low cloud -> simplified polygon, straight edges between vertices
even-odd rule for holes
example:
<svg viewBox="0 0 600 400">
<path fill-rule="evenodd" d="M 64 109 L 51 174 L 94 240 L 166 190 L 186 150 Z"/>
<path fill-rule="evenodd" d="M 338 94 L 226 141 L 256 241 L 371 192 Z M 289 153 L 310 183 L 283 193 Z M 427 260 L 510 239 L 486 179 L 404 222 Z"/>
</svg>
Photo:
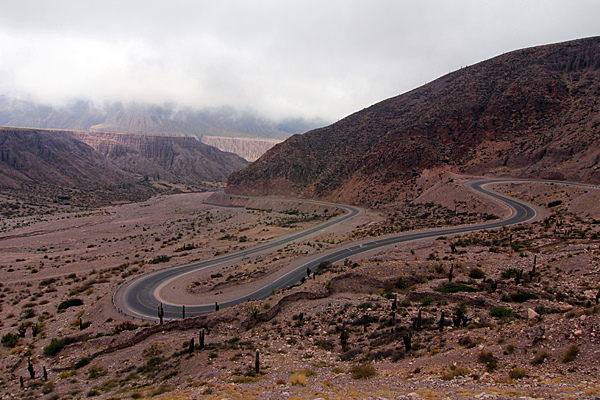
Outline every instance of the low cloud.
<svg viewBox="0 0 600 400">
<path fill-rule="evenodd" d="M 196 108 L 230 106 L 277 119 L 301 117 L 334 121 L 381 100 L 410 90 L 460 67 L 520 48 L 598 35 L 596 15 L 600 15 L 600 2 L 506 1 L 418 2 L 376 1 L 372 2 L 342 1 L 319 2 L 241 1 L 207 2 L 185 1 L 106 1 L 99 2 L 64 1 L 50 2 L 24 1 L 10 2 L 0 16 L 0 93 L 20 94 L 55 105 L 76 99 L 134 101 L 162 104 L 168 102 Z"/>
</svg>

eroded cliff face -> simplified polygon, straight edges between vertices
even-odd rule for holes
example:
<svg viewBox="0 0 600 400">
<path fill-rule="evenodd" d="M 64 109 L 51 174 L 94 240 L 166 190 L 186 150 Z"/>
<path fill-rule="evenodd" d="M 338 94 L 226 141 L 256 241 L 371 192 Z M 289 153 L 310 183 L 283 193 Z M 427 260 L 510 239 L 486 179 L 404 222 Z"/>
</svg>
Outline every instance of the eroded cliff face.
<svg viewBox="0 0 600 400">
<path fill-rule="evenodd" d="M 233 137 L 209 136 L 204 136 L 200 138 L 202 142 L 208 145 L 213 146 L 223 151 L 236 154 L 248 161 L 251 162 L 255 161 L 267 151 L 282 140 L 270 139 L 247 138 Z"/>
<path fill-rule="evenodd" d="M 2 191 L 25 198 L 52 202 L 61 199 L 80 205 L 92 205 L 105 204 L 117 201 L 139 201 L 164 190 L 150 185 L 147 180 L 157 179 L 171 183 L 182 183 L 200 190 L 211 183 L 224 182 L 230 173 L 247 165 L 246 161 L 234 154 L 224 152 L 200 142 L 196 138 L 151 136 L 145 135 L 49 130 L 18 128 L 0 128 L 0 187 Z"/>
<path fill-rule="evenodd" d="M 98 132 L 78 132 L 75 137 L 93 148 L 115 164 L 126 171 L 137 174 L 148 175 L 156 178 L 175 182 L 194 183 L 203 181 L 214 182 L 224 182 L 229 174 L 244 167 L 249 164 L 245 160 L 235 154 L 223 152 L 216 148 L 202 143 L 195 138 L 189 137 L 171 137 L 135 134 L 122 134 Z"/>
<path fill-rule="evenodd" d="M 597 102 L 600 95 L 600 38 L 596 37 L 569 42 L 515 51 L 454 72 L 415 90 L 384 101 L 352 115 L 330 126 L 292 137 L 273 148 L 249 167 L 230 176 L 226 192 L 239 194 L 276 195 L 315 198 L 369 205 L 398 201 L 415 190 L 416 179 L 423 170 L 434 168 L 474 174 L 492 174 L 599 182 L 600 115 Z"/>
</svg>

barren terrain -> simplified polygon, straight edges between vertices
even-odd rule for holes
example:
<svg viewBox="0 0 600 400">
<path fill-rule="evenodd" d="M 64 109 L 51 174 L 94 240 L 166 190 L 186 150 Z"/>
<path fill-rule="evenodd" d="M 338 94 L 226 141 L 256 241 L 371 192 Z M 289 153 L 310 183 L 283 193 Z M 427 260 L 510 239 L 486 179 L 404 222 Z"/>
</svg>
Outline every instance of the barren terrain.
<svg viewBox="0 0 600 400">
<path fill-rule="evenodd" d="M 110 299 L 118 284 L 142 272 L 239 250 L 326 220 L 336 211 L 295 203 L 257 202 L 242 208 L 203 204 L 210 194 L 185 194 L 157 197 L 145 202 L 98 209 L 57 208 L 47 213 L 35 208 L 3 219 L 0 228 L 0 304 L 2 314 L 0 368 L 0 391 L 4 398 L 132 398 L 153 397 L 169 399 L 208 398 L 351 398 L 355 399 L 438 398 L 594 398 L 599 395 L 598 362 L 600 358 L 598 293 L 600 277 L 600 191 L 549 184 L 512 183 L 499 186 L 500 190 L 538 205 L 538 222 L 504 229 L 405 244 L 324 267 L 315 278 L 274 295 L 266 301 L 255 301 L 204 316 L 158 323 L 133 320 L 115 312 Z M 346 242 L 409 230 L 478 222 L 507 215 L 508 211 L 462 188 L 462 178 L 431 171 L 419 178 L 421 196 L 414 202 L 365 211 L 357 222 L 238 265 L 197 274 L 183 287 L 188 296 L 212 296 L 258 280 L 307 256 L 332 249 Z M 258 373 L 254 367 L 257 349 L 260 363 Z M 200 345 L 200 332 L 206 332 L 204 347 Z M 28 359 L 35 376 L 30 375 Z"/>
</svg>

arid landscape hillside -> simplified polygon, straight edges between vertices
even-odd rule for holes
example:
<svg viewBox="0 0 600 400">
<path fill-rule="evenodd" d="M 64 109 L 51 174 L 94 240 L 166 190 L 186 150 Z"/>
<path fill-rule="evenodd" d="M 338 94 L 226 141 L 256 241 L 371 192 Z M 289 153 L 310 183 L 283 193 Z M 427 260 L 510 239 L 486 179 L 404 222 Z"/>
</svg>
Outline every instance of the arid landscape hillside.
<svg viewBox="0 0 600 400">
<path fill-rule="evenodd" d="M 34 129 L 0 128 L 0 185 L 5 195 L 10 192 L 20 196 L 37 197 L 37 201 L 44 199 L 51 202 L 62 200 L 82 204 L 100 202 L 139 200 L 155 194 L 176 189 L 173 185 L 184 185 L 177 190 L 188 189 L 190 185 L 197 189 L 225 181 L 230 173 L 247 165 L 246 161 L 234 154 L 222 152 L 193 138 L 73 131 L 58 131 Z"/>
<path fill-rule="evenodd" d="M 221 150 L 237 154 L 249 161 L 254 161 L 275 143 L 297 133 L 302 133 L 326 124 L 320 120 L 308 120 L 300 118 L 290 118 L 279 121 L 274 121 L 249 112 L 240 112 L 228 107 L 198 110 L 173 104 L 156 105 L 135 103 L 107 102 L 101 105 L 86 101 L 78 101 L 58 107 L 40 104 L 0 94 L 0 126 L 123 133 L 134 133 L 167 136 L 185 136 L 194 137 Z M 216 138 L 229 138 L 227 142 Z M 234 140 L 243 137 L 247 140 Z M 248 140 L 252 141 L 250 149 Z"/>
<path fill-rule="evenodd" d="M 381 102 L 354 114 L 330 126 L 292 137 L 272 149 L 249 167 L 230 176 L 226 192 L 237 194 L 276 195 L 324 199 L 348 203 L 372 205 L 403 199 L 407 193 L 414 194 L 415 178 L 428 168 L 475 174 L 488 174 L 600 182 L 599 162 L 600 116 L 597 102 L 600 95 L 600 37 L 585 39 L 515 51 L 460 69 L 412 91 Z"/>
</svg>

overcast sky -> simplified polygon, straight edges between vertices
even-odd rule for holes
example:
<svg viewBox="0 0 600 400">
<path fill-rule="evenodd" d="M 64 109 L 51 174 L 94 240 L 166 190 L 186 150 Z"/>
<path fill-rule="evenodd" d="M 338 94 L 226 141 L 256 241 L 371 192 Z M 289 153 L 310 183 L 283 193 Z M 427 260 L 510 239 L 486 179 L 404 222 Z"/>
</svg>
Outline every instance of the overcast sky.
<svg viewBox="0 0 600 400">
<path fill-rule="evenodd" d="M 100 1 L 0 0 L 0 93 L 24 96 L 37 101 L 56 104 L 74 99 L 141 101 L 160 104 L 170 102 L 196 107 L 228 105 L 246 110 L 250 109 L 270 118 L 298 117 L 319 118 L 333 121 L 384 99 L 410 90 L 449 72 L 515 49 L 600 35 L 600 1 L 567 0 L 513 1 L 431 1 L 271 0 L 257 1 L 235 0 L 194 1 L 176 0 L 104 0 Z"/>
</svg>

